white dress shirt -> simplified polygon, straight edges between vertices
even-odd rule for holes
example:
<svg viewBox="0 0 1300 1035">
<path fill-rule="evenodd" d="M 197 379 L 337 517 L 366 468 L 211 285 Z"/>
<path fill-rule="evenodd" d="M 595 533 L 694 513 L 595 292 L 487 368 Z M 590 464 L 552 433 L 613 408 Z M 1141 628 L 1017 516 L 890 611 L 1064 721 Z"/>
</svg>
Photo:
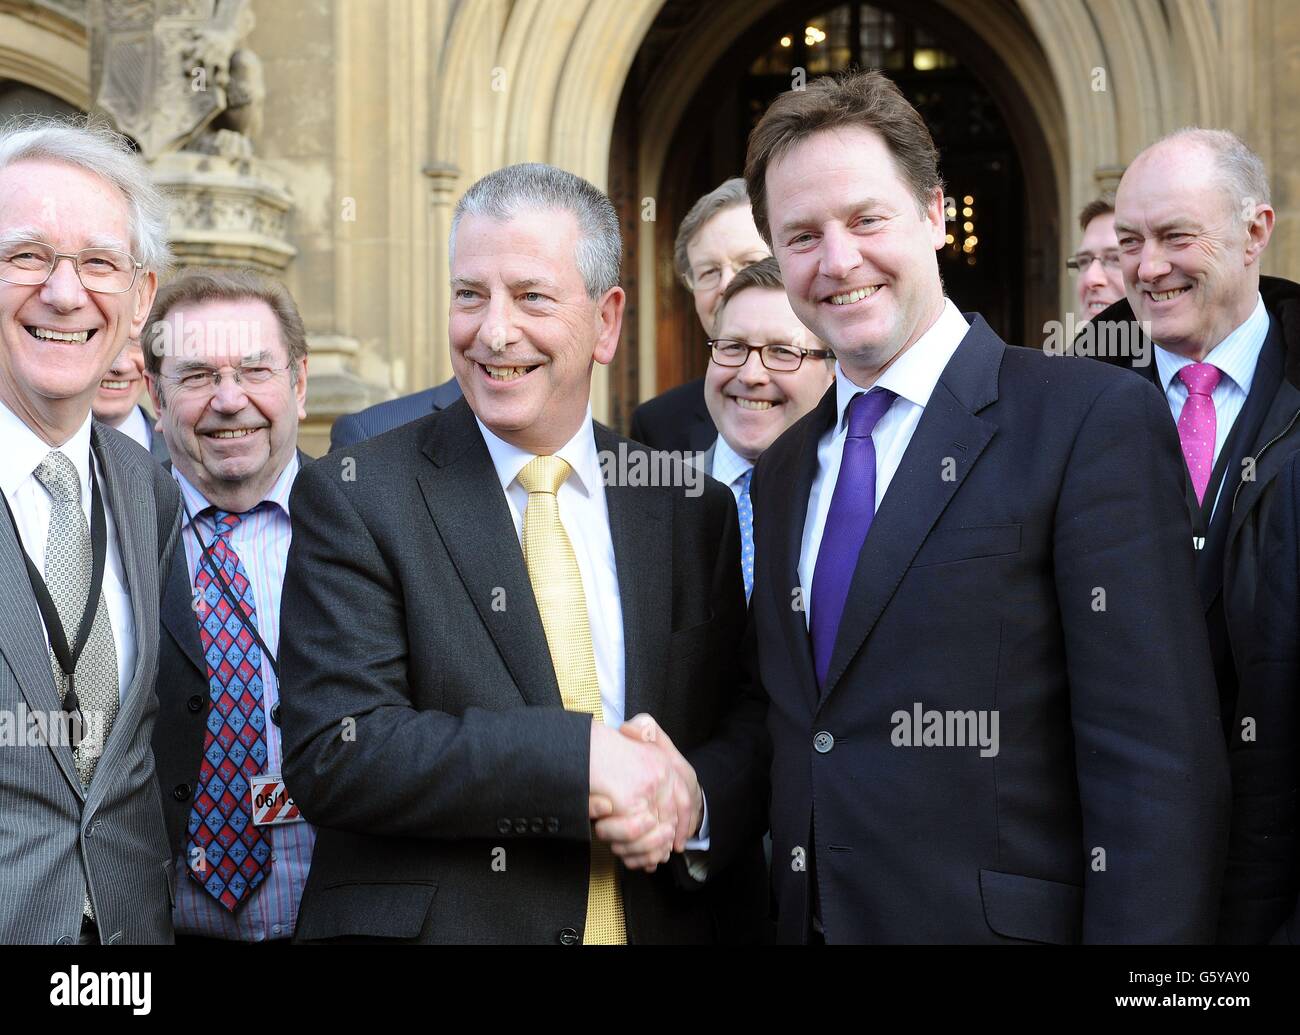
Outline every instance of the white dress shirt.
<svg viewBox="0 0 1300 1035">
<path fill-rule="evenodd" d="M 38 570 L 44 572 L 45 552 L 52 506 L 50 494 L 34 475 L 36 469 L 53 449 L 4 405 L 0 402 L 0 487 L 14 515 L 23 547 Z M 107 553 L 102 588 L 117 655 L 119 682 L 119 702 L 123 701 L 135 672 L 136 658 L 136 640 L 131 605 L 118 542 L 116 525 L 110 504 L 102 465 L 95 459 L 95 470 L 106 515 Z M 72 437 L 58 448 L 73 464 L 80 482 L 82 507 L 89 531 L 91 518 L 91 416 L 88 412 L 85 420 Z M 49 635 L 42 625 L 48 647 Z M 75 635 L 75 628 L 69 637 L 70 642 Z"/>
<path fill-rule="evenodd" d="M 888 389 L 897 396 L 870 435 L 876 452 L 875 506 L 877 511 L 898 468 L 938 380 L 970 327 L 952 302 L 945 297 L 943 310 L 933 325 L 882 374 L 872 387 Z M 869 390 L 851 382 L 837 363 L 836 370 L 837 422 L 822 436 L 817 449 L 817 469 L 808 500 L 798 571 L 804 600 L 811 601 L 813 577 L 828 514 L 838 478 L 848 426 L 846 409 L 854 397 Z M 804 607 L 805 624 L 810 620 L 810 608 Z"/>
<path fill-rule="evenodd" d="M 116 429 L 129 437 L 149 452 L 152 448 L 152 426 L 148 417 L 140 407 L 136 405 L 130 412 L 124 422 Z"/>
<path fill-rule="evenodd" d="M 742 489 L 740 478 L 754 467 L 754 463 L 741 456 L 728 444 L 720 433 L 716 439 L 712 464 L 711 476 L 729 487 L 738 505 Z"/>
<path fill-rule="evenodd" d="M 1257 296 L 1257 304 L 1250 316 L 1209 352 L 1201 362 L 1215 365 L 1223 374 L 1211 395 L 1216 417 L 1216 434 L 1212 466 L 1218 462 L 1223 447 L 1248 397 L 1258 360 L 1268 335 L 1269 317 L 1261 296 Z M 1155 355 L 1158 375 L 1175 423 L 1179 420 L 1189 393 L 1183 381 L 1176 376 L 1179 370 L 1195 361 L 1168 351 L 1156 344 Z M 1223 487 L 1233 475 L 1227 471 L 1220 484 L 1211 513 L 1211 518 L 1222 496 Z"/>
<path fill-rule="evenodd" d="M 625 645 L 618 575 L 603 482 L 593 429 L 590 407 L 578 432 L 554 454 L 567 462 L 572 470 L 556 494 L 559 517 L 573 548 L 584 589 L 605 725 L 617 729 L 625 720 Z M 528 494 L 518 480 L 518 475 L 536 455 L 498 438 L 476 417 L 507 501 L 522 548 L 523 515 L 527 507 Z M 703 851 L 708 849 L 708 817 L 706 804 L 699 837 L 687 842 L 687 850 Z"/>
</svg>

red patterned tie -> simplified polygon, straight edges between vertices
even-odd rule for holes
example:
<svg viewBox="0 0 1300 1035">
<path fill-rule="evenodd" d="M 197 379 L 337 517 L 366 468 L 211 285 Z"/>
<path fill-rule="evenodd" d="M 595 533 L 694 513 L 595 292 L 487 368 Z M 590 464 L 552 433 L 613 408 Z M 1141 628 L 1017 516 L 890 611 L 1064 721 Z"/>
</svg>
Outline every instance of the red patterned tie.
<svg viewBox="0 0 1300 1035">
<path fill-rule="evenodd" d="M 1212 394 L 1223 374 L 1217 367 L 1206 363 L 1193 363 L 1180 369 L 1177 375 L 1187 387 L 1188 395 L 1178 421 L 1178 431 L 1183 453 L 1198 502 L 1202 502 L 1212 473 L 1217 429 L 1217 420 Z"/>
<path fill-rule="evenodd" d="M 239 606 L 233 606 L 208 564 L 201 564 L 195 576 L 195 608 L 209 681 L 210 699 L 197 792 L 188 825 L 187 863 L 190 876 L 232 913 L 271 871 L 269 838 L 252 823 L 250 781 L 264 770 L 267 756 L 260 649 L 248 628 L 258 624 L 251 587 L 243 565 L 230 543 L 230 535 L 246 515 L 211 510 L 217 530 L 208 551 L 212 563 L 219 567 Z"/>
</svg>

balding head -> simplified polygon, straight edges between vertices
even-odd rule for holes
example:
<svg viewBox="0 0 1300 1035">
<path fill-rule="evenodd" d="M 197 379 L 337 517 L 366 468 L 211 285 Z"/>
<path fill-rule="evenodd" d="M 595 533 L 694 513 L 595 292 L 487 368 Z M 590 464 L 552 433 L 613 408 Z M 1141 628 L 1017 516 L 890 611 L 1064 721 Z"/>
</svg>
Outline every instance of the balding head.
<svg viewBox="0 0 1300 1035">
<path fill-rule="evenodd" d="M 1257 301 L 1260 257 L 1270 238 L 1274 216 L 1262 163 L 1236 136 L 1226 131 L 1191 128 L 1178 131 L 1141 152 L 1126 171 L 1117 190 L 1115 221 L 1126 294 L 1138 320 L 1149 323 L 1155 344 L 1199 361 L 1249 316 Z"/>
</svg>

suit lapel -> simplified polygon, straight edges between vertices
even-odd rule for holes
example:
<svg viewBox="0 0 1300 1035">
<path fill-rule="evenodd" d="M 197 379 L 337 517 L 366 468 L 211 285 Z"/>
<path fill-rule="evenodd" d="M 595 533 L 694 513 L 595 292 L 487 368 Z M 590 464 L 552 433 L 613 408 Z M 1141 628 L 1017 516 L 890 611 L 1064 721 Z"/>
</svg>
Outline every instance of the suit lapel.
<svg viewBox="0 0 1300 1035">
<path fill-rule="evenodd" d="M 635 486 L 615 481 L 604 489 L 614 551 L 622 612 L 625 653 L 625 719 L 642 712 L 660 716 L 666 691 L 664 659 L 668 654 L 671 629 L 672 579 L 672 492 L 680 490 L 665 486 Z M 598 424 L 595 430 L 598 451 L 616 453 L 621 445 L 629 452 L 650 452 L 640 446 L 619 438 Z"/>
<path fill-rule="evenodd" d="M 877 512 L 860 553 L 840 624 L 821 700 L 828 698 L 851 660 L 862 647 L 897 588 L 917 551 L 993 436 L 997 426 L 974 414 L 997 399 L 997 382 L 1004 345 L 978 315 L 939 380 Z M 951 457 L 956 463 L 951 478 L 944 478 L 944 461 Z"/>
<path fill-rule="evenodd" d="M 816 704 L 818 696 L 816 675 L 806 617 L 810 599 L 803 599 L 803 608 L 790 607 L 790 594 L 800 586 L 799 564 L 810 493 L 818 468 L 818 447 L 821 437 L 834 426 L 837 413 L 837 392 L 833 382 L 811 416 L 801 425 L 797 444 L 765 478 L 764 485 L 775 485 L 780 500 L 770 508 L 774 518 L 771 541 L 776 547 L 776 555 L 766 562 L 760 555 L 757 562 L 769 564 L 771 584 L 776 594 L 776 609 L 787 644 L 787 652 L 810 707 Z M 784 492 L 783 486 L 792 486 L 792 492 Z"/>
<path fill-rule="evenodd" d="M 206 663 L 203 657 L 198 624 L 193 607 L 193 590 L 183 543 L 178 542 L 166 583 L 163 587 L 161 609 L 161 624 L 175 642 L 180 651 L 206 680 L 207 676 Z"/>
<path fill-rule="evenodd" d="M 416 475 L 423 497 L 446 551 L 525 701 L 536 706 L 563 706 L 543 629 L 510 511 L 491 459 L 468 404 L 460 400 L 430 424 L 423 451 L 430 461 Z"/>
</svg>

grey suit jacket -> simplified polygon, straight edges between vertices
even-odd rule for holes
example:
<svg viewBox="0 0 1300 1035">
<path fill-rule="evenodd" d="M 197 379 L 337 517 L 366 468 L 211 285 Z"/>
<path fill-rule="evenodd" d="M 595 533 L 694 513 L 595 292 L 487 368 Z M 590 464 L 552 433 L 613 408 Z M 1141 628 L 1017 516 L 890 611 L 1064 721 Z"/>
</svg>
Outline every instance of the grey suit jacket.
<svg viewBox="0 0 1300 1035">
<path fill-rule="evenodd" d="M 76 943 L 85 895 L 88 887 L 103 943 L 172 943 L 172 862 L 166 839 L 150 741 L 158 701 L 153 689 L 158 659 L 160 559 L 170 557 L 179 532 L 179 495 L 173 481 L 153 459 L 125 436 L 95 420 L 90 441 L 104 476 L 102 489 L 117 528 L 117 540 L 131 600 L 137 654 L 135 670 L 89 789 L 84 795 L 70 746 L 45 742 L 32 746 L 16 745 L 13 727 L 0 748 L 0 939 L 7 943 Z M 27 577 L 21 547 L 11 522 L 0 518 L 0 672 L 0 710 L 12 716 L 55 712 L 60 706 L 37 604 Z"/>
</svg>

